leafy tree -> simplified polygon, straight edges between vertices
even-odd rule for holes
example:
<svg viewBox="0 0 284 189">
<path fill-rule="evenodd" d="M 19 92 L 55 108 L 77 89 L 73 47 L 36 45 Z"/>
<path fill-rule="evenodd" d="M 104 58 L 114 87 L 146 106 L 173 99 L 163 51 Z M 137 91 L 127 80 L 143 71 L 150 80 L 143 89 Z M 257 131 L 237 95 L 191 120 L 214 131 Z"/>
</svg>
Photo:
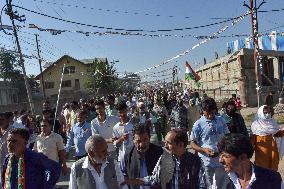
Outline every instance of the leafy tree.
<svg viewBox="0 0 284 189">
<path fill-rule="evenodd" d="M 1 50 L 0 48 L 0 78 L 1 78 L 5 81 L 10 81 L 15 83 L 21 79 L 20 63 L 19 61 L 13 53 L 9 52 L 2 48 Z"/>
<path fill-rule="evenodd" d="M 21 67 L 19 59 L 14 53 L 6 50 L 7 49 L 1 48 L 0 49 L 0 78 L 6 81 L 13 83 L 16 88 L 18 88 L 20 101 L 25 101 L 27 97 L 26 89 L 23 75 L 21 71 Z"/>
<path fill-rule="evenodd" d="M 102 95 L 105 95 L 114 92 L 117 87 L 117 82 L 116 82 L 118 78 L 116 72 L 115 64 L 113 62 L 111 63 L 110 64 L 106 58 L 106 61 L 100 61 L 96 58 L 91 69 L 91 78 L 86 81 L 85 86 L 88 90 L 94 93 L 98 93 Z"/>
<path fill-rule="evenodd" d="M 39 92 L 40 90 L 40 85 L 35 78 L 37 76 L 32 74 L 28 76 L 28 82 L 30 86 L 32 92 Z"/>
</svg>

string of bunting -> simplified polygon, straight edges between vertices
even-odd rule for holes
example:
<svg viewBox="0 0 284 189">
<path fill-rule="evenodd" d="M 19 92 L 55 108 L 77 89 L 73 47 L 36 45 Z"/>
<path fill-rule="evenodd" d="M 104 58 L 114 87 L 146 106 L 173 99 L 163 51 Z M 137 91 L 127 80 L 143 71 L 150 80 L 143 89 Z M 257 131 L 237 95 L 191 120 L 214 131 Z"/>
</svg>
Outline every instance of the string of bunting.
<svg viewBox="0 0 284 189">
<path fill-rule="evenodd" d="M 155 38 L 160 37 L 173 37 L 180 38 L 193 37 L 197 39 L 202 39 L 210 37 L 208 36 L 200 36 L 189 34 L 179 35 L 181 34 L 150 34 L 138 32 L 121 32 L 107 31 L 103 32 L 93 31 L 71 30 L 65 30 L 67 29 L 61 30 L 62 29 L 44 28 L 40 27 L 34 24 L 30 24 L 27 26 L 23 25 L 19 26 L 16 27 L 19 28 L 25 28 L 36 29 L 41 32 L 48 32 L 52 35 L 60 35 L 60 34 L 68 32 L 69 33 L 76 33 L 81 34 L 85 36 L 95 35 L 98 36 L 117 35 L 126 36 L 138 36 Z M 249 35 L 241 34 L 235 34 L 237 35 L 218 36 L 223 38 L 234 37 L 239 37 L 243 36 L 247 37 Z M 12 30 L 12 26 L 2 25 L 2 28 L 8 30 Z M 1 27 L 0 29 L 1 31 Z"/>
<path fill-rule="evenodd" d="M 153 83 L 156 82 L 154 83 L 160 82 L 160 83 L 170 79 L 172 79 L 172 77 L 166 77 L 168 78 L 164 78 L 163 80 L 157 79 L 152 81 L 148 81 L 145 83 Z"/>
<path fill-rule="evenodd" d="M 180 38 L 193 37 L 199 40 L 210 38 L 210 36 L 203 35 L 183 34 L 185 35 L 175 34 L 150 34 L 138 32 L 121 32 L 107 31 L 103 32 L 93 31 L 71 30 L 62 29 L 46 28 L 40 27 L 34 24 L 30 24 L 26 26 L 25 25 L 17 26 L 18 30 L 20 28 L 25 28 L 36 29 L 41 32 L 48 32 L 52 35 L 59 35 L 66 32 L 71 33 L 76 33 L 81 34 L 85 36 L 95 35 L 96 36 L 118 35 L 125 36 L 138 36 L 155 38 L 160 37 L 171 37 Z M 215 38 L 223 38 L 242 37 L 251 37 L 251 35 L 245 34 L 233 34 L 231 35 L 223 35 L 213 37 Z M 12 30 L 12 26 L 4 25 L 0 26 L 0 30 L 3 29 L 8 30 Z M 266 36 L 271 35 L 268 33 L 263 33 L 265 34 L 261 34 L 258 36 Z M 280 33 L 278 34 L 280 35 L 284 35 L 284 32 Z"/>
<path fill-rule="evenodd" d="M 169 74 L 164 74 L 162 75 L 156 75 L 158 76 L 155 75 L 144 77 L 141 78 L 141 80 L 143 80 L 151 78 L 155 78 L 159 77 L 158 78 L 166 76 L 169 76 Z"/>
<path fill-rule="evenodd" d="M 141 80 L 147 79 L 149 78 L 153 78 L 160 77 L 169 76 L 169 74 L 166 74 L 168 73 L 172 73 L 173 69 L 172 71 L 173 68 L 170 68 L 165 71 L 161 72 L 162 71 L 154 73 L 147 75 L 141 76 Z M 180 74 L 181 69 L 179 67 L 177 74 L 177 75 Z M 163 75 L 156 75 L 160 73 Z M 170 74 L 171 75 L 173 74 Z"/>
<path fill-rule="evenodd" d="M 155 69 L 161 66 L 165 65 L 174 60 L 181 57 L 186 55 L 187 54 L 191 51 L 203 44 L 207 43 L 209 41 L 225 31 L 229 28 L 229 25 L 226 25 L 212 35 L 210 37 L 203 40 L 189 49 L 188 49 L 181 53 L 165 61 L 160 64 L 150 67 L 140 71 L 134 72 L 134 74 L 139 74 L 143 72 L 149 71 L 150 70 Z M 247 12 L 243 14 L 236 19 L 231 23 L 231 26 L 233 26 L 237 23 L 242 20 L 248 15 L 250 14 L 250 11 L 247 11 Z"/>
<path fill-rule="evenodd" d="M 72 30 L 66 30 L 54 29 L 38 27 L 37 25 L 33 24 L 29 24 L 28 28 L 36 29 L 39 31 L 46 32 L 50 32 L 52 36 L 53 35 L 57 35 L 61 34 L 65 32 L 71 33 L 75 33 L 82 34 L 86 36 L 94 35 L 99 36 L 113 35 L 132 36 L 140 36 L 147 37 L 145 36 L 152 37 L 178 37 L 182 38 L 189 37 L 194 37 L 193 35 L 189 34 L 184 35 L 172 34 L 149 34 L 137 32 L 126 32 L 108 31 L 102 32 L 94 31 L 90 31 Z M 26 25 L 25 27 L 27 27 Z"/>
<path fill-rule="evenodd" d="M 146 77 L 158 74 L 163 73 L 167 73 L 172 71 L 172 68 L 170 68 L 160 71 L 151 73 L 144 75 L 140 76 L 142 77 Z"/>
</svg>

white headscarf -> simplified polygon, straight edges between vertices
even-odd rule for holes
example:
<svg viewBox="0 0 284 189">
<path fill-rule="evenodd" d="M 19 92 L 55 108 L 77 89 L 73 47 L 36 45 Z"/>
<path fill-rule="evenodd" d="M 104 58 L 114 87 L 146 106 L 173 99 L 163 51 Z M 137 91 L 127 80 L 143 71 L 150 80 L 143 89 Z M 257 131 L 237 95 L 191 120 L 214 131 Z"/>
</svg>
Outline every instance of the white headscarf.
<svg viewBox="0 0 284 189">
<path fill-rule="evenodd" d="M 252 124 L 251 129 L 252 133 L 256 135 L 262 136 L 273 135 L 277 133 L 280 129 L 279 125 L 276 122 L 273 118 L 265 118 L 263 111 L 265 105 L 264 105 L 259 108 L 254 121 Z"/>
</svg>

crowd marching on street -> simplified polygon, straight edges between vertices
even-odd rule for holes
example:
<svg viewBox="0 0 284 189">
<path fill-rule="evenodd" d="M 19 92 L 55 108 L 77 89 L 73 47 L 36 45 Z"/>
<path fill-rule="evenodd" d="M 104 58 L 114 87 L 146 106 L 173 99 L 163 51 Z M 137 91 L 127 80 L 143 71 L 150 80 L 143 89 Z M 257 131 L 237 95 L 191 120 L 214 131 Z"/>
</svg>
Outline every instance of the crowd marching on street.
<svg viewBox="0 0 284 189">
<path fill-rule="evenodd" d="M 182 92 L 168 89 L 148 90 L 122 94 L 114 94 L 66 103 L 63 107 L 58 107 L 59 113 L 55 115 L 55 105 L 45 100 L 42 106 L 42 112 L 37 112 L 35 118 L 30 111 L 0 112 L 0 138 L 1 188 L 6 189 L 54 189 L 61 175 L 70 175 L 69 184 L 69 189 L 114 189 L 118 188 L 129 189 L 278 189 L 284 188 L 283 182 L 278 167 L 280 159 L 284 154 L 284 131 L 273 118 L 274 113 L 283 111 L 283 99 L 274 107 L 273 100 L 269 94 L 264 105 L 257 110 L 254 120 L 249 131 L 243 117 L 240 113 L 241 105 L 240 99 L 234 96 L 219 106 L 205 91 L 199 92 L 187 89 Z M 66 166 L 71 153 L 75 149 L 75 157 L 70 158 L 76 160 L 71 167 Z M 255 160 L 250 160 L 254 154 Z"/>
</svg>

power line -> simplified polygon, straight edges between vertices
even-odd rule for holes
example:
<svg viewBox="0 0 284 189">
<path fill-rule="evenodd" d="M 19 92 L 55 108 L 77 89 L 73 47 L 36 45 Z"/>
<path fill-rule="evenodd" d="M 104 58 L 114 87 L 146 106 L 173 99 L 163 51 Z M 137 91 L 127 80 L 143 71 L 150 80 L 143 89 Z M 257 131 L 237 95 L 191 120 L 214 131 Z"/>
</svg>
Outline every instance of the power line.
<svg viewBox="0 0 284 189">
<path fill-rule="evenodd" d="M 55 57 L 58 57 L 50 51 L 44 48 L 41 48 L 45 51 L 40 51 L 43 53 L 47 55 L 51 55 Z M 36 44 L 34 43 L 29 42 L 23 39 L 20 39 L 20 41 L 26 44 L 33 46 L 35 48 L 36 48 Z M 48 58 L 53 59 L 51 57 Z"/>
<path fill-rule="evenodd" d="M 52 2 L 40 0 L 34 0 L 34 2 L 38 2 L 42 3 L 51 4 L 59 6 L 63 6 L 71 8 L 77 8 L 88 9 L 93 11 L 94 10 L 108 12 L 116 13 L 127 14 L 136 15 L 136 16 L 140 15 L 147 16 L 161 17 L 174 18 L 178 16 L 169 15 L 171 16 L 169 16 L 157 14 L 143 13 L 127 11 L 111 10 L 110 9 L 96 8 L 88 6 L 81 6 L 68 4 Z M 181 18 L 187 19 L 191 18 L 188 16 L 185 16 Z"/>
<path fill-rule="evenodd" d="M 47 46 L 49 46 L 47 47 L 56 51 L 60 51 L 60 53 L 64 55 L 64 54 L 68 54 L 67 52 L 63 52 L 62 49 L 58 48 L 58 47 L 42 37 L 40 36 L 42 35 L 39 35 L 40 39 L 41 40 L 45 41 L 40 43 L 42 43 Z M 35 35 L 35 33 L 25 32 L 27 31 L 18 30 L 21 32 L 25 34 L 34 35 Z"/>
<path fill-rule="evenodd" d="M 46 43 L 39 40 L 44 47 L 40 47 L 43 49 L 47 49 L 46 48 L 53 50 L 55 53 L 56 51 L 56 49 Z M 34 41 L 34 39 L 32 39 L 26 36 L 20 35 L 19 34 L 20 37 L 31 41 Z M 51 52 L 48 50 L 47 50 L 47 51 Z M 55 56 L 53 53 L 52 54 Z"/>
<path fill-rule="evenodd" d="M 16 51 L 16 47 L 14 43 L 13 36 L 10 37 L 12 38 L 9 38 L 7 37 L 11 35 L 5 36 L 0 35 L 0 37 L 10 40 L 11 40 L 11 41 L 13 44 L 13 46 L 9 45 L 4 45 L 6 46 L 10 46 L 10 48 L 14 48 L 15 52 Z M 28 52 L 32 54 L 30 55 L 26 55 L 23 57 L 28 58 L 26 57 L 30 58 L 33 57 L 31 58 L 36 58 L 34 54 L 32 53 L 35 53 L 28 48 L 22 48 L 23 50 Z M 54 59 L 49 56 L 50 55 L 56 56 L 53 53 L 48 50 L 45 50 L 48 52 L 43 52 L 44 54 L 48 56 L 50 60 L 52 59 Z M 23 39 L 22 40 L 22 36 L 21 39 L 19 39 L 22 43 L 27 44 L 33 46 L 34 46 L 36 45 Z M 47 61 L 45 57 L 43 60 L 46 61 Z M 23 37 L 26 38 L 28 37 Z M 48 53 L 50 54 L 47 54 Z"/>
<path fill-rule="evenodd" d="M 55 45 L 50 43 L 50 42 L 43 38 L 40 38 L 40 40 L 46 41 L 44 42 L 40 42 L 47 46 L 50 46 L 48 48 L 58 51 L 59 51 L 63 54 L 66 54 L 66 52 L 64 52 L 59 48 L 55 46 Z M 26 31 L 19 30 L 19 32 L 26 34 L 33 35 L 35 35 L 35 33 L 26 32 Z M 27 36 L 23 36 L 21 37 L 25 37 Z M 39 37 L 41 37 L 40 35 Z"/>
<path fill-rule="evenodd" d="M 45 14 L 32 10 L 17 5 L 13 5 L 13 6 L 26 11 L 43 16 L 57 20 L 65 22 L 79 25 L 96 28 L 103 29 L 119 31 L 136 32 L 146 32 L 150 33 L 161 32 L 166 32 L 179 31 L 190 30 L 194 29 L 203 28 L 207 27 L 224 23 L 240 18 L 238 17 L 232 18 L 227 20 L 203 25 L 191 27 L 182 28 L 166 29 L 149 30 L 143 29 L 135 29 L 117 28 L 109 27 L 105 26 L 101 26 L 89 24 L 82 23 L 65 19 L 60 18 L 53 16 L 52 16 Z"/>
<path fill-rule="evenodd" d="M 266 10 L 258 10 L 259 13 L 263 13 L 276 12 L 284 11 L 284 8 L 280 9 L 276 9 Z"/>
<path fill-rule="evenodd" d="M 72 38 L 71 39 L 67 33 L 66 32 L 66 37 L 73 43 L 77 45 L 75 46 L 78 46 L 82 51 L 83 49 L 83 52 L 89 56 L 89 55 L 93 56 L 91 54 L 90 55 L 88 50 L 88 49 L 83 48 L 82 46 L 77 43 L 75 43 L 75 42 Z M 53 11 L 62 19 L 64 18 L 54 9 L 54 8 L 50 6 Z M 77 24 L 74 25 L 78 28 Z M 89 53 L 86 53 L 87 52 Z"/>
</svg>

